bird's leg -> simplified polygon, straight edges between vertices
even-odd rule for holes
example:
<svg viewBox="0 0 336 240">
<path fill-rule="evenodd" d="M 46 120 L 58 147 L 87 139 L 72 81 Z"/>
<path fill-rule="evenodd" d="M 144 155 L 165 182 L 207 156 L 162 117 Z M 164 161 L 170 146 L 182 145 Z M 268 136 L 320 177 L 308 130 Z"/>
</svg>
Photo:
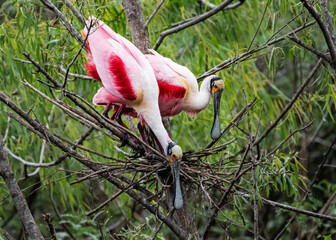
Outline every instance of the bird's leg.
<svg viewBox="0 0 336 240">
<path fill-rule="evenodd" d="M 104 111 L 103 110 L 102 115 L 108 118 L 109 118 L 108 113 L 110 111 L 111 107 L 111 103 L 110 102 L 107 106 L 106 104 Z"/>
<path fill-rule="evenodd" d="M 152 134 L 155 141 L 159 148 L 162 154 L 163 153 L 164 155 L 165 152 L 161 144 L 158 139 L 155 135 L 154 133 Z"/>
<path fill-rule="evenodd" d="M 140 136 L 143 141 L 149 145 L 148 138 L 147 133 L 146 135 L 146 130 L 144 126 L 145 125 L 142 125 L 139 121 L 138 125 L 138 129 L 140 134 Z M 147 148 L 145 148 L 145 150 L 147 154 L 149 153 L 149 149 Z"/>
</svg>

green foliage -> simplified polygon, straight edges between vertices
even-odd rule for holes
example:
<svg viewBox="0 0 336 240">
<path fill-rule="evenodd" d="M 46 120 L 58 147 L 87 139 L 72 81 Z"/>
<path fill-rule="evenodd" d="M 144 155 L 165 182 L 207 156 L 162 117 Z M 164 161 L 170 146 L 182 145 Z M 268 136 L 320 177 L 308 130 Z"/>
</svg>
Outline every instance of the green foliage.
<svg viewBox="0 0 336 240">
<path fill-rule="evenodd" d="M 18 59 L 25 60 L 21 52 L 27 52 L 60 83 L 65 78 L 57 66 L 62 65 L 66 68 L 81 47 L 69 34 L 63 25 L 38 1 L 13 0 L 1 1 L 0 56 L 2 63 L 0 67 L 0 89 L 25 111 L 31 111 L 31 116 L 37 116 L 40 122 L 47 124 L 52 132 L 75 142 L 87 129 L 77 121 L 73 119 L 22 84 L 24 79 L 50 97 L 49 88 L 36 80 L 46 81 L 41 73 L 37 73 L 31 64 L 24 63 Z M 322 68 L 305 93 L 300 96 L 286 116 L 260 145 L 261 153 L 261 164 L 256 168 L 259 204 L 262 196 L 268 197 L 277 193 L 284 194 L 278 199 L 300 207 L 303 190 L 307 188 L 309 176 L 317 168 L 318 162 L 313 158 L 307 167 L 299 153 L 303 142 L 312 137 L 326 111 L 329 119 L 323 131 L 329 141 L 328 129 L 334 125 L 336 96 L 336 88 L 332 80 L 332 69 Z M 114 194 L 117 190 L 99 179 L 73 184 L 86 169 L 72 158 L 55 167 L 41 169 L 37 181 L 40 185 L 34 204 L 37 220 L 42 224 L 41 213 L 62 211 L 61 219 L 55 221 L 55 225 L 65 224 L 77 239 L 99 239 L 101 232 L 106 232 L 106 228 L 123 217 L 132 223 L 121 227 L 119 236 L 128 239 L 152 239 L 158 226 L 154 215 L 132 210 L 134 202 L 124 193 L 94 217 L 85 217 L 86 213 L 96 207 L 98 201 Z M 259 136 L 278 116 L 317 61 L 313 54 L 287 39 L 257 52 L 246 61 L 242 60 L 217 73 L 225 82 L 224 99 L 221 103 L 221 128 L 226 127 L 239 111 L 245 107 L 243 88 L 246 92 L 248 102 L 257 97 L 258 101 L 250 112 L 252 132 Z M 229 58 L 238 56 L 247 51 L 260 23 L 267 1 L 251 0 L 236 9 L 221 12 L 211 18 L 192 27 L 166 37 L 157 52 L 187 67 L 197 76 Z M 306 22 L 306 15 L 299 15 L 294 21 L 288 22 L 303 11 L 302 4 L 295 0 L 272 0 L 269 4 L 251 49 L 256 49 L 274 38 L 273 34 L 283 27 L 277 38 Z M 194 118 L 182 113 L 171 120 L 173 138 L 185 151 L 203 149 L 210 141 L 211 123 L 213 119 L 212 102 L 209 107 Z M 205 13 L 209 8 L 196 2 L 171 0 L 166 2 L 153 19 L 149 26 L 150 41 L 153 47 L 163 29 L 183 20 Z M 130 40 L 129 32 L 121 1 L 88 0 L 73 2 L 85 16 L 98 16 L 114 30 Z M 39 162 L 42 140 L 11 119 L 6 146 L 15 154 L 31 162 Z M 244 238 L 248 229 L 253 227 L 253 222 L 248 217 L 243 221 L 240 212 L 248 212 L 252 200 L 234 196 L 234 208 L 225 208 L 218 216 L 218 221 L 230 229 L 230 235 Z M 236 137 L 236 143 L 230 145 L 221 153 L 200 159 L 212 164 L 223 160 L 222 174 L 231 175 L 240 162 L 240 158 L 229 159 L 249 143 L 247 137 L 237 128 L 233 128 L 221 139 L 220 145 Z M 125 158 L 114 148 L 118 143 L 95 131 L 82 145 L 115 158 Z M 306 206 L 317 212 L 336 189 L 331 179 L 327 177 L 312 189 L 319 194 L 307 201 Z M 90 101 L 100 87 L 100 83 L 72 78 L 65 88 Z M 325 52 L 326 46 L 317 26 L 300 31 L 300 40 Z M 9 208 L 13 207 L 4 183 L 0 181 L 0 227 L 10 216 Z M 208 200 L 203 195 L 200 202 L 194 201 L 196 223 L 201 229 L 210 213 Z M 307 134 L 298 133 L 293 136 L 272 156 L 264 157 L 294 130 L 300 128 L 315 118 L 312 129 Z M 277 230 L 286 220 L 284 211 L 276 209 L 276 216 L 268 222 L 268 229 Z M 57 1 L 62 12 L 78 31 L 82 29 L 81 24 L 61 1 Z M 69 71 L 79 74 L 86 74 L 84 66 L 85 59 L 83 51 Z M 54 147 L 48 146 L 44 155 L 44 162 L 55 161 L 62 153 Z M 25 171 L 17 160 L 10 157 L 11 166 L 17 179 L 25 177 Z M 0 102 L 0 130 L 3 135 L 7 125 L 7 107 Z M 336 227 L 318 221 L 319 228 L 328 231 L 316 237 L 331 239 L 331 232 Z M 239 185 L 246 189 L 253 189 L 252 174 L 247 174 L 239 180 Z M 151 1 L 141 1 L 145 18 L 149 16 L 157 5 Z M 94 156 L 95 161 L 112 166 L 118 162 L 78 150 L 85 155 Z M 24 195 L 32 196 L 33 182 L 22 183 Z M 12 232 L 19 231 L 19 221 L 16 216 L 7 226 Z M 54 91 L 55 97 L 75 107 L 61 92 Z M 155 239 L 164 239 L 169 230 L 164 226 Z M 224 235 L 224 229 L 217 226 L 214 230 L 214 235 Z M 245 117 L 238 126 L 247 131 L 248 123 Z M 67 239 L 69 234 L 63 231 L 58 233 L 58 239 Z M 336 6 L 331 4 L 331 15 L 336 16 Z M 317 151 L 326 152 L 325 148 L 317 145 Z M 149 190 L 154 191 L 155 186 L 147 184 Z M 35 168 L 26 168 L 28 173 L 34 172 Z M 301 221 L 304 225 L 308 218 L 302 217 Z M 47 228 L 43 227 L 43 234 L 48 234 Z M 221 0 L 215 0 L 213 4 L 221 4 Z M 137 174 L 134 179 L 140 179 L 141 175 Z M 331 213 L 335 215 L 335 205 Z M 301 229 L 307 233 L 310 229 Z M 96 107 L 101 112 L 103 107 Z M 140 212 L 142 217 L 135 217 Z"/>
</svg>

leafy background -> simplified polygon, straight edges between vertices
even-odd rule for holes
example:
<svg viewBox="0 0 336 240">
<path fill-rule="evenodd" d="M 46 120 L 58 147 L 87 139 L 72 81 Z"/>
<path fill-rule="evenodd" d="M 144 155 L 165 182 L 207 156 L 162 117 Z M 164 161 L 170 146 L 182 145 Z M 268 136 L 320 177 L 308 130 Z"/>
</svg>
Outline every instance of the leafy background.
<svg viewBox="0 0 336 240">
<path fill-rule="evenodd" d="M 297 207 L 318 211 L 336 189 L 334 167 L 325 167 L 307 200 L 302 201 L 313 175 L 335 135 L 335 112 L 336 90 L 331 78 L 330 70 L 326 64 L 321 70 L 277 127 L 261 144 L 262 163 L 257 168 L 258 195 Z M 62 64 L 65 68 L 73 59 L 80 47 L 55 16 L 38 1 L 8 0 L 1 1 L 0 28 L 0 90 L 12 98 L 15 103 L 23 109 L 32 111 L 42 123 L 48 124 L 51 131 L 74 141 L 86 130 L 80 123 L 70 118 L 59 109 L 23 85 L 21 81 L 27 81 L 50 96 L 49 88 L 36 81 L 44 79 L 43 75 L 35 72 L 34 67 L 17 59 L 25 59 L 21 52 L 28 52 L 61 83 L 64 77 L 57 66 Z M 41 169 L 34 177 L 24 178 L 26 173 L 34 172 L 33 168 L 25 168 L 15 159 L 10 157 L 11 165 L 41 229 L 46 237 L 48 230 L 40 214 L 49 212 L 55 217 L 54 226 L 66 225 L 76 239 L 109 239 L 106 230 L 115 224 L 121 236 L 127 239 L 152 239 L 159 223 L 154 216 L 147 213 L 124 193 L 92 218 L 83 216 L 95 207 L 98 200 L 112 196 L 117 190 L 99 178 L 75 184 L 70 184 L 85 174 L 85 168 L 76 161 L 69 159 L 54 167 Z M 300 2 L 295 0 L 249 0 L 236 9 L 222 11 L 211 18 L 192 27 L 165 38 L 157 52 L 187 67 L 197 76 L 225 60 L 247 51 L 260 23 L 260 27 L 251 48 L 262 45 L 284 25 L 284 29 L 275 37 L 283 35 L 311 20 Z M 223 129 L 245 105 L 243 88 L 246 92 L 247 100 L 259 99 L 251 112 L 252 131 L 259 135 L 273 122 L 318 60 L 313 54 L 287 39 L 254 54 L 249 60 L 240 61 L 217 73 L 226 83 L 221 105 L 221 125 Z M 186 151 L 203 149 L 210 141 L 210 133 L 213 114 L 211 105 L 194 118 L 183 113 L 171 119 L 173 139 Z M 250 239 L 253 235 L 247 230 L 253 228 L 251 201 L 235 196 L 231 199 L 238 207 L 224 208 L 218 218 L 222 225 L 213 230 L 212 237 L 229 235 L 235 239 Z M 177 22 L 199 15 L 210 8 L 198 1 L 170 0 L 165 2 L 148 27 L 152 47 L 163 30 Z M 130 39 L 129 31 L 121 1 L 73 1 L 85 17 L 98 16 L 115 31 Z M 15 154 L 28 161 L 39 162 L 42 140 L 11 119 L 6 146 Z M 260 233 L 267 239 L 271 239 L 294 213 L 264 206 L 260 203 Z M 7 229 L 15 236 L 20 236 L 21 226 L 4 182 L 0 180 L 0 227 Z M 313 232 L 315 237 L 328 238 L 336 231 L 336 227 L 330 223 L 317 220 L 317 229 L 310 228 L 311 219 L 300 214 L 296 219 L 296 225 L 288 227 L 282 239 L 293 239 L 293 227 L 304 233 Z M 85 142 L 84 146 L 117 158 L 123 158 L 123 154 L 115 150 L 117 143 L 95 131 Z M 230 145 L 223 152 L 205 159 L 211 164 L 223 156 L 232 156 L 248 143 L 246 136 L 235 127 L 223 137 L 221 144 L 237 137 L 236 143 Z M 90 101 L 101 85 L 91 80 L 75 79 L 67 83 L 67 88 Z M 323 36 L 317 25 L 298 32 L 299 39 L 323 52 L 327 49 Z M 209 212 L 209 203 L 204 195 L 190 203 L 200 230 L 205 223 L 205 217 Z M 312 126 L 290 138 L 273 157 L 265 158 L 266 154 L 294 130 L 302 127 L 312 120 Z M 61 0 L 55 2 L 72 24 L 80 31 L 83 27 Z M 85 56 L 84 51 L 71 67 L 71 72 L 85 75 Z M 44 162 L 54 161 L 63 153 L 49 145 L 44 152 Z M 5 104 L 0 103 L 0 131 L 4 134 L 8 121 Z M 157 5 L 158 1 L 141 1 L 144 17 L 148 17 Z M 238 184 L 252 190 L 252 175 L 246 174 Z M 169 230 L 164 226 L 155 239 L 174 239 Z M 228 167 L 225 173 L 230 173 L 230 166 L 236 166 L 240 159 L 234 158 L 223 160 Z M 57 239 L 68 239 L 68 232 L 59 229 Z M 112 165 L 118 163 L 95 156 L 94 159 Z M 55 92 L 56 97 L 75 107 L 59 92 Z M 336 4 L 330 3 L 331 16 L 336 16 Z M 330 209 L 330 215 L 336 215 L 336 208 L 333 202 Z M 335 152 L 331 152 L 329 164 L 335 163 Z M 247 131 L 246 119 L 238 125 Z M 220 4 L 220 0 L 212 0 L 213 4 Z M 268 3 L 262 23 L 263 13 Z M 312 139 L 317 130 L 318 136 Z M 156 187 L 148 185 L 149 190 Z M 288 22 L 301 13 L 295 20 Z"/>
</svg>

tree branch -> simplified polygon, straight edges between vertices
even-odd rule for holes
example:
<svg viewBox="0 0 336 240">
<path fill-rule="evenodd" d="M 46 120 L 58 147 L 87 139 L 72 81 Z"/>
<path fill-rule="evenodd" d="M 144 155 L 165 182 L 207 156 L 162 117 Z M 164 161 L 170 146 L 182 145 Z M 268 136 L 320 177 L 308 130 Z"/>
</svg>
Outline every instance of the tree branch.
<svg viewBox="0 0 336 240">
<path fill-rule="evenodd" d="M 336 72 L 336 52 L 335 43 L 332 36 L 333 32 L 330 33 L 328 27 L 323 21 L 323 20 L 321 16 L 313 6 L 306 0 L 300 0 L 303 4 L 304 6 L 309 12 L 316 21 L 318 24 L 323 34 L 329 50 L 331 57 L 331 65 Z M 329 11 L 325 10 L 326 14 L 328 15 L 327 12 Z"/>
<path fill-rule="evenodd" d="M 29 236 L 33 239 L 40 240 L 44 240 L 44 238 L 39 230 L 31 213 L 25 198 L 20 189 L 15 179 L 14 174 L 10 166 L 8 158 L 4 148 L 4 144 L 3 139 L 0 132 L 0 175 L 4 180 L 6 184 L 12 198 L 17 211 L 19 215 L 21 221 Z"/>
</svg>

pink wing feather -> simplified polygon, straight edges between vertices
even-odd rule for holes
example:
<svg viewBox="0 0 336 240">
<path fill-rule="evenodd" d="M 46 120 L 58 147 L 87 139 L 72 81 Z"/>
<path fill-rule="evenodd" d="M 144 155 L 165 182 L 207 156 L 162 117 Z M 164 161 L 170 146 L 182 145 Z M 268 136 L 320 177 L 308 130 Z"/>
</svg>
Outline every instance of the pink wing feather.
<svg viewBox="0 0 336 240">
<path fill-rule="evenodd" d="M 89 61 L 86 66 L 89 74 L 92 76 L 99 76 L 102 84 L 106 89 L 108 91 L 118 99 L 118 102 L 122 103 L 135 100 L 137 97 L 137 93 L 141 86 L 141 82 L 142 70 L 136 59 L 131 55 L 129 53 L 118 40 L 114 35 L 118 35 L 115 33 L 104 24 L 101 22 L 96 22 L 91 29 L 88 37 L 89 53 Z M 87 23 L 88 25 L 95 20 L 91 18 Z M 83 31 L 87 34 L 87 28 Z M 94 67 L 96 67 L 96 72 L 94 68 Z M 100 26 L 105 25 L 104 27 Z"/>
</svg>

